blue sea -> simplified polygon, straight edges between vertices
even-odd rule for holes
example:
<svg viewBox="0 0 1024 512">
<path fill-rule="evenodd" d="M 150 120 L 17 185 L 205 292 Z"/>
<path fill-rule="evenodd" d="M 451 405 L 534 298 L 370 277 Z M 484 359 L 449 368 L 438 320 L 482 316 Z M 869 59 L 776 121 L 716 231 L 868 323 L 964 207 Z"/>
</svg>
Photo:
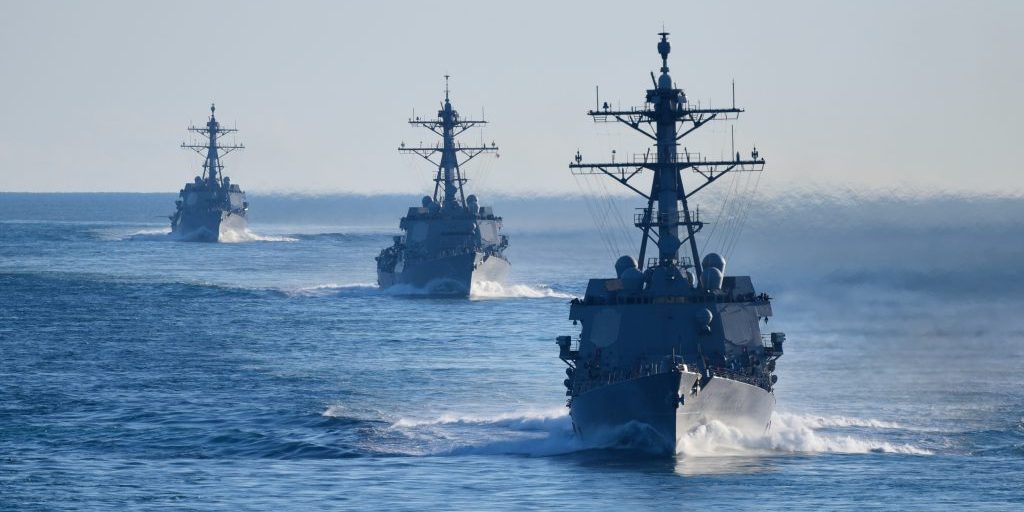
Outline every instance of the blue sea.
<svg viewBox="0 0 1024 512">
<path fill-rule="evenodd" d="M 755 286 L 776 298 L 770 329 L 787 332 L 786 353 L 779 362 L 778 407 L 768 433 L 749 438 L 718 424 L 692 431 L 676 457 L 655 457 L 623 440 L 597 447 L 573 437 L 554 336 L 579 332 L 567 318 L 569 299 L 582 294 L 588 278 L 611 276 L 616 255 L 635 252 L 639 237 L 614 222 L 593 223 L 594 204 L 575 198 L 482 198 L 504 217 L 513 267 L 509 283 L 481 285 L 469 300 L 380 291 L 375 285 L 374 256 L 396 235 L 398 219 L 417 197 L 251 196 L 251 231 L 227 244 L 178 243 L 167 236 L 171 194 L 0 194 L 0 510 L 865 510 L 1023 510 L 1024 500 L 1024 203 L 1020 198 L 805 193 L 754 200 L 746 222 L 721 222 L 723 234 L 707 248 L 726 252 L 728 273 L 753 275 Z M 632 201 L 608 201 L 606 206 L 631 218 Z"/>
</svg>

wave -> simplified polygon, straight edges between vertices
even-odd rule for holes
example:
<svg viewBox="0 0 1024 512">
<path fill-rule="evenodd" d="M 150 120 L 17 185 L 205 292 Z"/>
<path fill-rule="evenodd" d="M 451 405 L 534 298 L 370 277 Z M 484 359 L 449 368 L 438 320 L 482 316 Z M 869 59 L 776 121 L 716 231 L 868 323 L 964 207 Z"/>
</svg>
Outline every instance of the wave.
<svg viewBox="0 0 1024 512">
<path fill-rule="evenodd" d="M 472 284 L 470 295 L 471 299 L 490 299 L 513 298 L 548 298 L 571 299 L 575 296 L 557 291 L 542 285 L 536 286 L 532 286 L 524 284 L 506 284 L 490 281 L 477 281 Z"/>
<path fill-rule="evenodd" d="M 174 240 L 171 236 L 171 232 L 169 228 L 150 228 L 135 231 L 126 235 L 115 233 L 110 233 L 102 237 L 105 239 L 123 241 L 161 241 Z"/>
<path fill-rule="evenodd" d="M 829 428 L 861 427 L 871 429 L 893 429 L 902 427 L 889 422 L 838 417 L 831 418 L 794 414 L 774 413 L 769 427 L 764 434 L 751 435 L 716 421 L 701 425 L 684 435 L 677 446 L 677 453 L 684 456 L 767 455 L 786 453 L 891 453 L 929 455 L 934 452 L 909 444 L 896 443 L 875 439 L 821 432 Z"/>
<path fill-rule="evenodd" d="M 629 424 L 585 440 L 575 435 L 567 412 L 561 408 L 557 410 L 538 410 L 487 415 L 470 415 L 448 414 L 432 419 L 402 418 L 392 423 L 391 428 L 418 433 L 420 437 L 433 437 L 437 449 L 424 452 L 435 455 L 462 455 L 469 454 L 551 456 L 583 451 L 616 449 L 643 452 L 658 452 L 663 444 L 658 434 L 643 424 Z M 934 452 L 906 443 L 892 442 L 875 438 L 885 432 L 871 432 L 866 436 L 828 432 L 828 430 L 853 428 L 882 431 L 904 428 L 897 424 L 881 420 L 775 413 L 769 429 L 764 433 L 751 435 L 718 422 L 701 425 L 683 436 L 677 447 L 677 455 L 681 457 L 762 456 L 796 454 L 837 453 L 852 454 L 881 453 L 929 455 Z"/>
<path fill-rule="evenodd" d="M 407 284 L 398 284 L 385 288 L 381 288 L 375 283 L 328 283 L 289 290 L 284 290 L 285 294 L 300 296 L 345 295 L 361 295 L 374 294 L 396 296 L 417 296 L 428 297 L 445 296 L 450 289 L 451 284 L 438 281 L 422 288 Z M 543 286 L 531 286 L 518 284 L 512 285 L 504 285 L 494 282 L 474 282 L 470 296 L 470 300 L 481 300 L 511 298 L 549 298 L 572 299 L 572 295 L 562 293 Z"/>
<path fill-rule="evenodd" d="M 225 243 L 263 242 L 297 242 L 299 239 L 288 236 L 278 235 L 261 235 L 254 232 L 247 228 L 243 230 L 226 230 L 221 233 L 220 242 Z"/>
<path fill-rule="evenodd" d="M 565 410 L 532 410 L 523 412 L 504 413 L 490 416 L 449 414 L 433 419 L 399 419 L 391 425 L 391 429 L 413 434 L 429 445 L 423 454 L 439 456 L 456 455 L 507 455 L 552 456 L 575 452 L 587 449 L 587 445 L 573 433 L 571 420 Z"/>
<path fill-rule="evenodd" d="M 359 230 L 361 228 L 352 228 L 352 231 L 338 232 L 327 232 L 299 233 L 291 234 L 290 236 L 301 240 L 314 241 L 333 241 L 342 242 L 365 241 L 375 241 L 384 238 L 390 239 L 390 233 L 384 232 Z"/>
<path fill-rule="evenodd" d="M 810 424 L 820 428 L 836 428 L 859 427 L 877 429 L 891 429 L 908 430 L 911 428 L 902 424 L 894 422 L 874 419 L 864 419 L 841 416 L 826 416 L 803 415 L 801 417 Z"/>
<path fill-rule="evenodd" d="M 545 431 L 562 428 L 568 426 L 571 432 L 571 423 L 565 425 L 569 420 L 568 413 L 560 409 L 558 410 L 517 412 L 492 415 L 468 415 L 446 414 L 434 419 L 414 419 L 402 418 L 396 421 L 392 426 L 397 428 L 447 425 L 474 426 L 486 426 L 508 428 L 527 431 Z"/>
<path fill-rule="evenodd" d="M 347 410 L 344 406 L 340 405 L 329 405 L 321 414 L 321 416 L 333 418 L 347 418 Z"/>
<path fill-rule="evenodd" d="M 107 232 L 100 235 L 102 239 L 122 241 L 180 241 L 184 238 L 172 233 L 169 228 L 148 228 L 127 233 Z M 264 235 L 253 232 L 249 227 L 242 230 L 226 230 L 221 233 L 219 242 L 224 243 L 269 242 L 296 242 L 300 240 L 292 236 L 280 235 Z"/>
<path fill-rule="evenodd" d="M 282 290 L 286 295 L 295 296 L 315 296 L 338 295 L 354 295 L 377 294 L 381 292 L 380 288 L 374 283 L 357 283 L 347 284 L 327 283 L 325 284 L 317 285 L 287 290 Z"/>
<path fill-rule="evenodd" d="M 491 281 L 474 281 L 471 286 L 469 298 L 473 300 L 558 298 L 559 299 L 572 299 L 573 295 L 563 293 L 542 285 L 533 286 L 524 284 L 507 284 Z M 448 279 L 438 279 L 430 282 L 425 286 L 421 287 L 408 284 L 396 284 L 382 290 L 385 294 L 398 296 L 420 296 L 427 297 L 457 295 L 464 295 L 464 286 L 459 282 Z"/>
</svg>

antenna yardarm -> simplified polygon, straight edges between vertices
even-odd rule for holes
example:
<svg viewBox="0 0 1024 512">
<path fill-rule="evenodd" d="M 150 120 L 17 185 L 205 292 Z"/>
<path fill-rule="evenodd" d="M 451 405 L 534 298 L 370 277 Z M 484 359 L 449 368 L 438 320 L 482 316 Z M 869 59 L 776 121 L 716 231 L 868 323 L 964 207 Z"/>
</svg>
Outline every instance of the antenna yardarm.
<svg viewBox="0 0 1024 512">
<path fill-rule="evenodd" d="M 657 48 L 662 60 L 661 74 L 656 80 L 652 73 L 653 89 L 647 89 L 645 106 L 613 111 L 605 101 L 600 109 L 587 112 L 596 122 L 621 122 L 652 140 L 657 151 L 653 156 L 650 151 L 617 162 L 585 163 L 578 151 L 569 166 L 574 175 L 600 174 L 608 176 L 646 199 L 648 205 L 635 217 L 635 223 L 643 232 L 638 262 L 643 265 L 649 240 L 657 246 L 659 254 L 654 265 L 680 265 L 678 250 L 685 244 L 689 246 L 697 276 L 702 272 L 695 236 L 704 227 L 695 212 L 691 212 L 688 200 L 695 194 L 730 172 L 761 172 L 766 161 L 759 156 L 755 147 L 748 159 L 738 153 L 731 159 L 708 160 L 695 153 L 678 151 L 679 141 L 712 120 L 735 120 L 743 110 L 733 106 L 729 108 L 704 108 L 690 104 L 682 90 L 675 87 L 670 76 L 667 60 L 671 49 L 666 32 L 661 32 Z M 684 185 L 682 170 L 688 170 L 703 178 L 703 182 L 688 192 Z M 633 180 L 645 170 L 653 171 L 653 178 L 648 192 L 643 192 Z"/>
</svg>

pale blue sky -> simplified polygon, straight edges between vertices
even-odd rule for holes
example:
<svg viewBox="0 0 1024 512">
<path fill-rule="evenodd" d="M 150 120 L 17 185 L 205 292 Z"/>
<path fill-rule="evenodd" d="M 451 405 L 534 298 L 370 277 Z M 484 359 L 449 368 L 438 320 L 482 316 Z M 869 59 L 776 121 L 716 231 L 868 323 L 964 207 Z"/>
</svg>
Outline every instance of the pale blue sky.
<svg viewBox="0 0 1024 512">
<path fill-rule="evenodd" d="M 1018 193 L 1024 190 L 1024 174 L 1017 158 L 1024 107 L 1024 2 L 536 2 L 112 2 L 5 1 L 0 6 L 0 191 L 175 191 L 194 174 L 199 159 L 178 148 L 189 122 L 201 122 L 212 99 L 222 120 L 236 122 L 248 150 L 229 156 L 226 173 L 250 192 L 422 192 L 431 175 L 426 165 L 394 151 L 399 142 L 429 139 L 404 123 L 414 109 L 422 115 L 436 110 L 446 72 L 452 75 L 453 100 L 464 115 L 478 115 L 484 106 L 490 125 L 483 136 L 500 144 L 501 158 L 467 168 L 481 194 L 578 193 L 566 165 L 578 147 L 589 159 L 644 150 L 645 141 L 624 127 L 594 126 L 584 113 L 594 102 L 594 85 L 600 85 L 603 99 L 626 106 L 640 103 L 659 60 L 654 46 L 663 23 L 672 36 L 671 74 L 691 98 L 728 104 L 731 80 L 736 79 L 738 104 L 748 110 L 735 128 L 738 148 L 755 142 L 769 163 L 762 188 L 777 191 L 803 183 L 875 191 Z M 719 125 L 688 146 L 715 155 L 728 149 L 728 125 Z"/>
</svg>

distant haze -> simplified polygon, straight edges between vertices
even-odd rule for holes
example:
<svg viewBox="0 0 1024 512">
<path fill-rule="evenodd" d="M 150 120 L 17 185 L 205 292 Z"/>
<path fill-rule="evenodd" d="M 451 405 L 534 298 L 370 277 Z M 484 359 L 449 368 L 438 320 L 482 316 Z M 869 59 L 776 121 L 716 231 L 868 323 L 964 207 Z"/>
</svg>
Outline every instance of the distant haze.
<svg viewBox="0 0 1024 512">
<path fill-rule="evenodd" d="M 452 98 L 464 117 L 486 116 L 491 123 L 482 134 L 470 131 L 466 142 L 497 141 L 501 158 L 481 156 L 468 167 L 471 189 L 481 195 L 555 195 L 585 192 L 565 168 L 577 148 L 591 160 L 645 151 L 647 141 L 624 126 L 595 125 L 583 113 L 594 105 L 595 84 L 603 100 L 622 107 L 640 104 L 659 62 L 655 47 L 662 24 L 671 35 L 670 73 L 691 99 L 728 106 L 734 78 L 738 106 L 748 109 L 735 126 L 736 147 L 746 153 L 754 143 L 769 162 L 760 191 L 774 192 L 803 187 L 918 193 L 1020 194 L 1024 189 L 1024 174 L 1017 159 L 1024 108 L 1021 86 L 1024 76 L 1024 2 L 866 1 L 832 2 L 661 2 L 171 2 L 5 2 L 0 5 L 0 116 L 0 191 L 115 191 L 174 192 L 197 172 L 200 158 L 179 148 L 190 123 L 203 123 L 213 100 L 220 120 L 237 126 L 247 149 L 228 156 L 226 173 L 248 191 L 273 192 L 418 194 L 428 189 L 431 172 L 426 162 L 394 151 L 400 142 L 432 141 L 429 132 L 405 124 L 410 115 L 434 116 L 443 93 L 443 74 L 451 74 Z M 729 125 L 719 123 L 685 145 L 714 157 L 730 153 Z"/>
</svg>

